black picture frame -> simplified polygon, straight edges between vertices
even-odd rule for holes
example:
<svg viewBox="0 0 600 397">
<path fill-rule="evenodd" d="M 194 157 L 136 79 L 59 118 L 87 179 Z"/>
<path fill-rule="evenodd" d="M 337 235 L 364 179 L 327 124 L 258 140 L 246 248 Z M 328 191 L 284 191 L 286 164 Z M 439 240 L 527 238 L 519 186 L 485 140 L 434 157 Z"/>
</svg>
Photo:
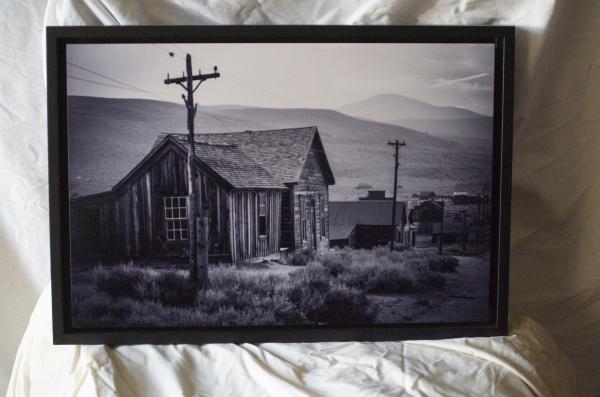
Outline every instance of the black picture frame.
<svg viewBox="0 0 600 397">
<path fill-rule="evenodd" d="M 55 344 L 163 344 L 182 343 L 199 344 L 217 342 L 250 343 L 265 342 L 370 341 L 414 339 L 433 339 L 461 337 L 507 335 L 510 222 L 510 213 L 515 27 L 419 26 L 169 26 L 129 26 L 125 27 L 48 27 L 46 31 L 47 62 L 49 181 L 51 265 L 53 336 Z M 70 323 L 70 269 L 69 208 L 67 142 L 66 45 L 73 43 L 163 43 L 167 42 L 188 43 L 249 43 L 262 42 L 285 43 L 395 43 L 495 43 L 494 125 L 492 180 L 492 227 L 490 305 L 492 314 L 488 322 L 478 323 L 408 324 L 400 325 L 236 327 L 118 328 L 96 328 L 74 329 Z"/>
</svg>

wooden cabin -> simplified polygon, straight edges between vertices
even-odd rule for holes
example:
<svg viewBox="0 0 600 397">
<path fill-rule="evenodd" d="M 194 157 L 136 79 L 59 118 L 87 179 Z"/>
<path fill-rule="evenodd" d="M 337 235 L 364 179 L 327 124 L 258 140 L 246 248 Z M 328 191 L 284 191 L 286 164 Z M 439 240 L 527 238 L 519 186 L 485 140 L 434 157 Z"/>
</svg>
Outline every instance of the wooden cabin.
<svg viewBox="0 0 600 397">
<path fill-rule="evenodd" d="M 328 249 L 328 187 L 334 180 L 316 127 L 294 129 L 196 135 L 194 170 L 198 193 L 195 205 L 199 214 L 207 207 L 209 212 L 209 261 L 214 262 L 236 262 L 279 254 L 282 249 L 312 248 L 318 251 Z M 131 260 L 159 264 L 186 263 L 189 244 L 187 168 L 186 160 L 189 147 L 186 134 L 160 134 L 150 152 L 120 181 L 109 191 L 71 199 L 71 250 L 74 263 L 82 263 Z"/>
</svg>

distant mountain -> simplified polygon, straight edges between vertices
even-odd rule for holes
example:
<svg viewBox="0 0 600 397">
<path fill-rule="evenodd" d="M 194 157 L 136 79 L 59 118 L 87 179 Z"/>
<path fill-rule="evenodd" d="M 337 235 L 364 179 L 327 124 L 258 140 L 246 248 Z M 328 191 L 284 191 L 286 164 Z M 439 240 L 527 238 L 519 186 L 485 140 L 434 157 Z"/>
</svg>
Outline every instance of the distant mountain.
<svg viewBox="0 0 600 397">
<path fill-rule="evenodd" d="M 354 199 L 365 193 L 355 188 L 361 183 L 369 183 L 375 189 L 389 190 L 393 179 L 393 150 L 386 142 L 397 139 L 406 141 L 407 145 L 401 149 L 401 169 L 398 181 L 405 191 L 452 189 L 455 182 L 470 182 L 488 178 L 491 168 L 489 154 L 467 148 L 464 144 L 394 125 L 357 119 L 333 110 L 319 109 L 273 109 L 229 105 L 199 107 L 195 120 L 196 133 L 210 132 L 214 133 L 309 126 L 316 125 L 319 130 L 336 179 L 336 185 L 331 188 L 332 199 Z M 70 189 L 72 194 L 85 195 L 108 190 L 129 172 L 150 150 L 158 134 L 162 132 L 186 133 L 186 111 L 183 105 L 158 101 L 135 99 L 120 99 L 72 96 L 68 100 Z"/>
<path fill-rule="evenodd" d="M 359 118 L 378 121 L 400 126 L 464 144 L 472 148 L 483 148 L 477 143 L 488 141 L 483 147 L 487 148 L 492 140 L 493 122 L 492 117 L 482 115 L 468 110 L 455 107 L 447 107 L 437 106 L 397 94 L 384 94 L 368 98 L 368 99 L 345 106 L 339 109 L 343 113 Z"/>
<path fill-rule="evenodd" d="M 437 106 L 411 98 L 397 94 L 381 94 L 342 107 L 337 110 L 350 116 L 382 122 L 388 122 L 399 119 L 469 119 L 486 117 L 477 113 L 462 108 Z"/>
</svg>

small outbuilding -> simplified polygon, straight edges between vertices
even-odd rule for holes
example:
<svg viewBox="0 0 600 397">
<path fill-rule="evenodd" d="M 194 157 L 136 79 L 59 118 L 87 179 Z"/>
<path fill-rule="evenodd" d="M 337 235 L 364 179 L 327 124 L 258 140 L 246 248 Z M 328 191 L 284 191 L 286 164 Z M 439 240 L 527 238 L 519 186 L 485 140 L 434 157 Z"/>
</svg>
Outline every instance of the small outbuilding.
<svg viewBox="0 0 600 397">
<path fill-rule="evenodd" d="M 332 240 L 332 247 L 341 247 L 348 246 L 354 248 L 361 248 L 370 249 L 376 246 L 389 244 L 392 234 L 392 223 L 393 201 L 389 200 L 361 200 L 359 201 L 337 201 L 329 203 L 330 226 L 334 233 Z M 398 201 L 396 205 L 396 221 L 395 242 L 413 241 L 403 234 L 414 232 L 405 227 L 407 223 L 406 203 Z"/>
</svg>

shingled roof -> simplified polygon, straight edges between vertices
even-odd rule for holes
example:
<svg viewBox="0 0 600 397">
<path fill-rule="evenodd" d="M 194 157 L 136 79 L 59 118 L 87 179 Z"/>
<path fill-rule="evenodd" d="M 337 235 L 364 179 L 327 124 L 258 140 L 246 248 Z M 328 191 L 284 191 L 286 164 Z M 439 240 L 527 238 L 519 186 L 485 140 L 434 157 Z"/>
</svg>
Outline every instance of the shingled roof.
<svg viewBox="0 0 600 397">
<path fill-rule="evenodd" d="M 285 189 L 285 186 L 278 182 L 271 174 L 255 161 L 247 156 L 241 149 L 234 145 L 212 144 L 198 141 L 194 147 L 196 158 L 210 168 L 233 187 L 241 189 L 248 188 L 281 189 Z M 187 135 L 168 135 L 163 137 L 156 147 L 160 146 L 166 141 L 172 141 L 184 148 L 186 152 L 190 149 L 187 139 Z"/>
<path fill-rule="evenodd" d="M 331 169 L 324 152 L 318 133 L 317 127 L 307 127 L 272 130 L 235 132 L 227 133 L 206 133 L 194 135 L 196 142 L 214 145 L 232 145 L 237 147 L 247 156 L 259 164 L 281 184 L 298 182 L 307 157 L 312 145 L 316 143 L 318 151 L 323 153 L 320 160 L 324 168 L 325 177 L 329 184 L 335 183 Z M 179 141 L 187 141 L 187 134 L 163 134 L 158 136 L 155 146 L 167 136 L 173 137 Z"/>
</svg>

